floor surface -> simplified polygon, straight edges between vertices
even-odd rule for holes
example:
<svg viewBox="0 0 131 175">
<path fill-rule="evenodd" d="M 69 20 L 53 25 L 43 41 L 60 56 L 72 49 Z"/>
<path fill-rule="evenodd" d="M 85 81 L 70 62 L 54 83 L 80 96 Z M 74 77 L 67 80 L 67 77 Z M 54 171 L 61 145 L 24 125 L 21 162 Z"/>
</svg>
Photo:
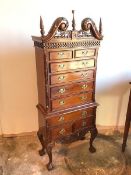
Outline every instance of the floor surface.
<svg viewBox="0 0 131 175">
<path fill-rule="evenodd" d="M 57 144 L 53 149 L 53 161 L 55 167 L 53 171 L 49 171 L 46 169 L 46 165 L 48 162 L 48 157 L 49 156 L 45 155 L 41 157 L 38 155 L 38 151 L 41 147 L 36 135 L 26 136 L 7 138 L 0 138 L 0 175 L 59 175 L 73 175 L 71 174 L 78 175 L 131 175 L 131 136 L 129 136 L 127 146 L 125 153 L 121 153 L 122 134 L 105 135 L 99 134 L 94 143 L 95 148 L 96 146 L 97 152 L 92 154 L 88 151 L 89 143 L 89 135 L 88 133 L 86 140 L 82 141 L 75 142 L 70 144 Z"/>
</svg>

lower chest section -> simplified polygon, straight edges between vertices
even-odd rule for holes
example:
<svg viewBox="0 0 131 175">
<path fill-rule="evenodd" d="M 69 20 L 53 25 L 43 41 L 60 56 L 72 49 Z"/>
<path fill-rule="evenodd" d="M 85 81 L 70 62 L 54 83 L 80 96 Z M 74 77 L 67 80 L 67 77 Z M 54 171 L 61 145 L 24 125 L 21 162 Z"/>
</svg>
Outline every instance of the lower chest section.
<svg viewBox="0 0 131 175">
<path fill-rule="evenodd" d="M 56 140 L 63 137 L 68 136 L 72 135 L 70 134 L 78 133 L 85 129 L 87 129 L 87 130 L 93 127 L 94 127 L 95 123 L 96 111 L 96 107 L 89 107 L 89 108 L 81 110 L 65 113 L 52 116 L 46 118 L 47 128 L 47 137 L 52 140 Z"/>
</svg>

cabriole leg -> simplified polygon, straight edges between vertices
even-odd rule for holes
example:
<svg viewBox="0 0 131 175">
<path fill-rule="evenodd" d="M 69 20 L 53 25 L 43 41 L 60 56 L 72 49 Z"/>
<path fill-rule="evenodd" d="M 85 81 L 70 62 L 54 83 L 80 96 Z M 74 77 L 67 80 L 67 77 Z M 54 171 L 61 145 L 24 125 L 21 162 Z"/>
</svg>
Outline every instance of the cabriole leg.
<svg viewBox="0 0 131 175">
<path fill-rule="evenodd" d="M 49 159 L 49 161 L 47 165 L 47 169 L 50 170 L 52 170 L 54 167 L 52 163 L 52 151 L 53 145 L 54 144 L 51 143 L 47 144 L 46 149 Z"/>
<path fill-rule="evenodd" d="M 97 128 L 94 129 L 90 131 L 91 133 L 90 144 L 89 151 L 92 153 L 96 152 L 96 150 L 94 146 L 93 147 L 93 142 L 96 137 L 98 133 Z"/>
<path fill-rule="evenodd" d="M 37 131 L 37 135 L 42 146 L 42 148 L 43 149 L 39 150 L 39 155 L 42 156 L 45 154 L 45 145 L 43 132 L 43 128 L 40 128 L 38 132 Z"/>
</svg>

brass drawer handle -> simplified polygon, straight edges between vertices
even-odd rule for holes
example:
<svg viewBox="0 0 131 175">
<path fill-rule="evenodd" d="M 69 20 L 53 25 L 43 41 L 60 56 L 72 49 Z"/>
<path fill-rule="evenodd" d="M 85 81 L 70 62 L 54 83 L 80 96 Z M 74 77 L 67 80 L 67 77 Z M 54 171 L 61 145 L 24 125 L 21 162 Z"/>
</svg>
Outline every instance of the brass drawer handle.
<svg viewBox="0 0 131 175">
<path fill-rule="evenodd" d="M 59 67 L 60 68 L 64 68 L 65 65 L 64 64 L 60 64 Z"/>
<path fill-rule="evenodd" d="M 64 115 L 60 116 L 58 120 L 59 122 L 63 122 L 64 120 L 64 116 L 62 116 Z"/>
<path fill-rule="evenodd" d="M 82 89 L 86 89 L 88 87 L 87 84 L 83 84 L 82 87 Z"/>
<path fill-rule="evenodd" d="M 58 52 L 58 55 L 62 57 L 64 54 L 64 52 Z"/>
<path fill-rule="evenodd" d="M 82 51 L 82 55 L 87 55 L 88 51 Z"/>
<path fill-rule="evenodd" d="M 59 132 L 59 134 L 64 135 L 65 131 L 64 127 L 63 130 L 62 128 Z"/>
<path fill-rule="evenodd" d="M 86 126 L 86 122 L 84 120 L 82 123 L 82 127 L 85 127 Z"/>
<path fill-rule="evenodd" d="M 57 80 L 61 80 L 60 81 L 65 79 L 65 76 L 61 76 L 57 78 L 59 79 Z"/>
<path fill-rule="evenodd" d="M 83 118 L 83 119 L 87 117 L 87 111 L 82 111 L 81 118 Z"/>
<path fill-rule="evenodd" d="M 60 92 L 61 94 L 65 92 L 65 88 L 60 88 L 59 90 L 59 94 Z"/>
<path fill-rule="evenodd" d="M 86 100 L 88 98 L 85 96 L 81 96 L 81 98 L 80 96 L 81 100 Z"/>
<path fill-rule="evenodd" d="M 87 60 L 86 62 L 82 62 L 82 66 L 83 64 L 84 66 L 88 64 Z"/>
<path fill-rule="evenodd" d="M 61 105 L 64 105 L 65 104 L 64 100 L 63 100 L 59 101 L 60 106 Z"/>
<path fill-rule="evenodd" d="M 81 76 L 81 77 L 85 78 L 83 77 L 87 77 L 88 74 L 86 73 L 82 73 Z"/>
</svg>

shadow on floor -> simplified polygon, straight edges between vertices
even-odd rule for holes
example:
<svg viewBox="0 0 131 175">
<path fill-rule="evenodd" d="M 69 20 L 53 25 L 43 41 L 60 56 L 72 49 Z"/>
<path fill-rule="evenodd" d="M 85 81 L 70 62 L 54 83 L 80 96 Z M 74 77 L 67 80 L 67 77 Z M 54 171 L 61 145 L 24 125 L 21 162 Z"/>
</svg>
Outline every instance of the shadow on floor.
<svg viewBox="0 0 131 175">
<path fill-rule="evenodd" d="M 47 172 L 46 165 L 48 162 L 48 156 L 46 155 L 42 157 L 38 156 L 38 151 L 41 147 L 36 135 L 19 137 L 7 138 L 0 138 L 0 175 L 50 175 L 48 174 L 57 175 L 69 175 L 73 174 L 80 175 L 96 175 L 94 174 L 101 175 L 130 175 L 131 169 L 131 147 L 127 146 L 125 153 L 121 153 L 122 135 L 107 135 L 109 136 L 99 135 L 94 142 L 94 146 L 98 149 L 96 153 L 92 154 L 88 151 L 89 143 L 89 139 L 82 141 L 75 142 L 70 144 L 56 144 L 53 150 L 53 157 L 55 168 L 52 172 Z M 131 145 L 131 136 L 129 136 L 128 145 Z"/>
</svg>

